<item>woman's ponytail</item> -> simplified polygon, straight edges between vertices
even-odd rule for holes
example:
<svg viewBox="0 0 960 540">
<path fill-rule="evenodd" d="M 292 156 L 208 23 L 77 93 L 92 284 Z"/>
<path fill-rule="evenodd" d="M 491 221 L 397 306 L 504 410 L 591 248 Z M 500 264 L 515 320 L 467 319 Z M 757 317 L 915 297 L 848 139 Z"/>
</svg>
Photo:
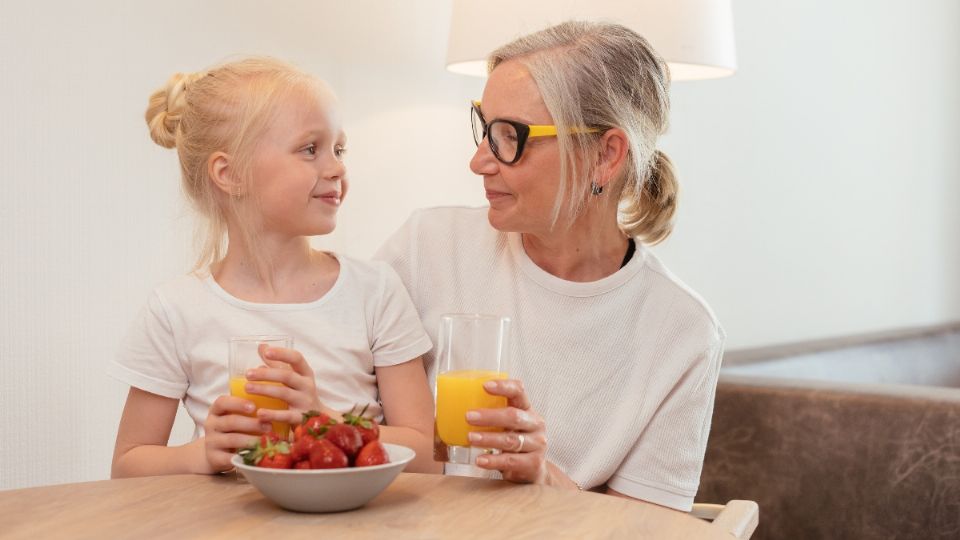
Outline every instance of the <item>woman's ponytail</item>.
<svg viewBox="0 0 960 540">
<path fill-rule="evenodd" d="M 629 182 L 622 191 L 620 218 L 622 228 L 627 235 L 641 239 L 646 244 L 656 244 L 668 237 L 672 231 L 674 214 L 677 206 L 677 198 L 679 187 L 674 167 L 667 154 L 655 149 L 646 179 L 639 183 Z"/>
</svg>

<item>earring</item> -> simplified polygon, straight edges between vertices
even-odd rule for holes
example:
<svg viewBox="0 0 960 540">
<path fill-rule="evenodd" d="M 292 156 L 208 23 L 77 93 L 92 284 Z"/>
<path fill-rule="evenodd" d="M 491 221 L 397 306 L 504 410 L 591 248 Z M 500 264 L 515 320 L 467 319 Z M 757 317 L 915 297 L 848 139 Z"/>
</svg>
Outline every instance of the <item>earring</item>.
<svg viewBox="0 0 960 540">
<path fill-rule="evenodd" d="M 591 182 L 591 194 L 596 196 L 601 194 L 603 190 L 603 186 L 599 185 L 595 182 Z"/>
</svg>

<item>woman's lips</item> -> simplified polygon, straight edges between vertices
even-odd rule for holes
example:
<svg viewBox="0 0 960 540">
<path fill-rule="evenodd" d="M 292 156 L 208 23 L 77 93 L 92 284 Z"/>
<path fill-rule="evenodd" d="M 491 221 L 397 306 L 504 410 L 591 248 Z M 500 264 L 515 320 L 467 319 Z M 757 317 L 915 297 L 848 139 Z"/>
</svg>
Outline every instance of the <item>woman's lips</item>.
<svg viewBox="0 0 960 540">
<path fill-rule="evenodd" d="M 486 198 L 491 202 L 505 198 L 510 196 L 508 193 L 491 190 L 487 189 L 489 190 L 485 190 Z"/>
</svg>

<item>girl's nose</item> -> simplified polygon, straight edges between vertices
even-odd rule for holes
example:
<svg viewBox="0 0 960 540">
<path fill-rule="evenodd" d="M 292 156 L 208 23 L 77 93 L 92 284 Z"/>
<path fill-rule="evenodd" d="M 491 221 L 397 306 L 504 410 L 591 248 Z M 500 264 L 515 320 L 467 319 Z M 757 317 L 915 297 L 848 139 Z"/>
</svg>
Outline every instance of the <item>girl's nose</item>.
<svg viewBox="0 0 960 540">
<path fill-rule="evenodd" d="M 346 168 L 342 159 L 332 155 L 331 158 L 327 160 L 323 172 L 323 176 L 325 179 L 334 180 L 341 179 L 346 173 Z"/>
</svg>

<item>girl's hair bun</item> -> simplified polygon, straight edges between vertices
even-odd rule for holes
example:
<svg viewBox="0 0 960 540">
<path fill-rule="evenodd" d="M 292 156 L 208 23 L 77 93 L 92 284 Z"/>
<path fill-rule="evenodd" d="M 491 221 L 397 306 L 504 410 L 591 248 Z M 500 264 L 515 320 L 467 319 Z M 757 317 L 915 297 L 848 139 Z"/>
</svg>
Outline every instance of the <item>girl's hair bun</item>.
<svg viewBox="0 0 960 540">
<path fill-rule="evenodd" d="M 145 118 L 149 128 L 151 138 L 159 145 L 169 149 L 175 147 L 181 118 L 187 106 L 186 92 L 191 84 L 204 75 L 201 73 L 175 73 L 164 86 L 156 91 L 150 96 Z"/>
</svg>

